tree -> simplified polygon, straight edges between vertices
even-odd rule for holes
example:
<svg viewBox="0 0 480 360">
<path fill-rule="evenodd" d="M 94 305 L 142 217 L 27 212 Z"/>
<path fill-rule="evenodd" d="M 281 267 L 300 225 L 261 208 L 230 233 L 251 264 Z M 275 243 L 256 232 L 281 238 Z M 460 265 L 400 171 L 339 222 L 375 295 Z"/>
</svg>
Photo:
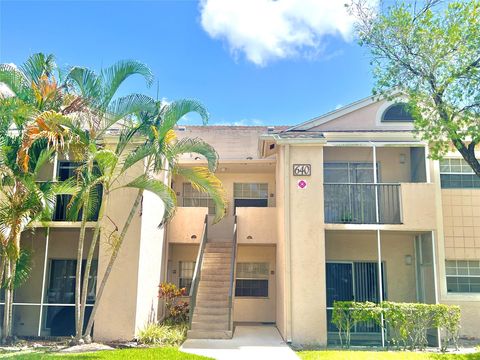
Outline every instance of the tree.
<svg viewBox="0 0 480 360">
<path fill-rule="evenodd" d="M 34 221 L 51 219 L 56 194 L 70 193 L 74 191 L 70 183 L 58 184 L 50 181 L 38 182 L 40 169 L 47 162 L 51 160 L 55 151 L 65 147 L 70 138 L 70 134 L 64 124 L 69 113 L 76 111 L 81 107 L 81 103 L 73 96 L 65 96 L 64 89 L 57 85 L 54 73 L 56 66 L 52 55 L 34 54 L 19 68 L 8 64 L 0 64 L 0 81 L 12 91 L 13 97 L 0 97 L 0 217 L 1 261 L 0 281 L 5 289 L 5 307 L 3 323 L 2 341 L 6 342 L 11 337 L 13 292 L 19 277 L 16 271 L 22 255 L 20 241 L 22 232 Z"/>
<path fill-rule="evenodd" d="M 164 174 L 179 174 L 189 180 L 195 188 L 210 195 L 215 205 L 216 210 L 215 223 L 226 215 L 226 199 L 223 187 L 219 179 L 214 175 L 218 162 L 218 155 L 214 148 L 200 139 L 194 139 L 186 138 L 178 141 L 175 136 L 174 127 L 183 116 L 191 112 L 197 112 L 202 118 L 205 125 L 208 120 L 208 114 L 205 108 L 196 101 L 187 99 L 172 102 L 168 104 L 156 103 L 153 109 L 144 109 L 138 115 L 138 122 L 129 127 L 125 127 L 120 137 L 115 152 L 105 153 L 99 161 L 100 166 L 105 177 L 103 184 L 105 191 L 102 200 L 102 205 L 106 203 L 114 191 L 123 188 L 132 188 L 137 189 L 137 195 L 120 233 L 116 231 L 108 236 L 115 239 L 112 244 L 112 251 L 105 272 L 97 291 L 95 303 L 85 331 L 85 336 L 88 341 L 93 325 L 96 312 L 101 301 L 104 290 L 126 235 L 134 217 L 138 211 L 145 191 L 150 191 L 161 199 L 164 205 L 164 213 L 159 226 L 161 227 L 173 217 L 177 205 L 175 192 L 162 180 Z M 178 159 L 182 154 L 195 153 L 207 158 L 207 167 L 181 168 L 178 164 Z M 133 180 L 122 184 L 119 180 L 130 168 L 140 162 L 145 162 L 143 173 Z M 147 137 L 145 142 L 122 156 L 129 141 L 135 135 L 143 135 Z M 88 281 L 85 277 L 83 286 L 84 292 L 88 287 Z M 93 256 L 94 247 L 89 250 Z"/>
<path fill-rule="evenodd" d="M 82 337 L 86 306 L 86 287 L 82 298 L 82 283 L 81 279 L 83 254 L 87 222 L 101 197 L 98 193 L 99 186 L 103 186 L 103 192 L 109 192 L 105 186 L 106 180 L 102 165 L 108 163 L 107 159 L 110 154 L 109 150 L 105 149 L 104 138 L 108 131 L 115 127 L 120 128 L 129 121 L 128 116 L 149 107 L 150 98 L 139 94 L 131 94 L 114 100 L 119 88 L 125 80 L 134 75 L 141 75 L 146 81 L 147 85 L 152 84 L 153 78 L 151 71 L 146 65 L 134 60 L 122 60 L 101 71 L 99 75 L 87 68 L 77 67 L 70 69 L 66 77 L 66 82 L 71 86 L 73 94 L 78 94 L 86 104 L 88 109 L 72 119 L 69 128 L 79 139 L 74 156 L 83 164 L 77 169 L 76 181 L 78 190 L 68 205 L 70 219 L 76 221 L 81 215 L 81 222 L 77 252 L 76 282 L 75 291 L 75 317 L 76 331 L 75 338 L 77 343 Z M 107 204 L 101 202 L 92 242 L 85 266 L 85 282 L 88 283 L 95 246 L 100 233 L 100 224 Z"/>
<path fill-rule="evenodd" d="M 380 12 L 369 6 L 366 0 L 354 0 L 348 8 L 357 19 L 357 33 L 360 44 L 370 50 L 372 57 L 373 71 L 376 82 L 374 93 L 389 97 L 399 94 L 406 98 L 409 109 L 413 114 L 415 127 L 420 137 L 430 143 L 431 158 L 440 159 L 453 146 L 457 149 L 476 174 L 480 177 L 480 164 L 475 155 L 475 149 L 480 141 L 480 44 L 480 0 L 456 1 L 444 4 L 437 0 L 402 2 L 382 8 Z"/>
</svg>

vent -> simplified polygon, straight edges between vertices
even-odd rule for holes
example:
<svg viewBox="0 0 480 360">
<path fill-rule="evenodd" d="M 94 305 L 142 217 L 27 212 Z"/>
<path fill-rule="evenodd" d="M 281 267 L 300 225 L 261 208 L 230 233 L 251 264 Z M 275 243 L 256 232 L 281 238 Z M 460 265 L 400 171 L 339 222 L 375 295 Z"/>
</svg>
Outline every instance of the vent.
<svg viewBox="0 0 480 360">
<path fill-rule="evenodd" d="M 186 127 L 184 126 L 178 126 L 177 129 L 177 131 L 186 131 Z"/>
</svg>

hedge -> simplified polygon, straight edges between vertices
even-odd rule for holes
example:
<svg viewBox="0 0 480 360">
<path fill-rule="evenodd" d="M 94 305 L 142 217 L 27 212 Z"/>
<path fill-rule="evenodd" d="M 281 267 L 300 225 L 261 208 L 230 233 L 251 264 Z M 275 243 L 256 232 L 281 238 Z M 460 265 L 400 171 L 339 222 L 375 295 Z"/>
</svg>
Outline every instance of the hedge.
<svg viewBox="0 0 480 360">
<path fill-rule="evenodd" d="M 454 345 L 457 350 L 460 325 L 460 308 L 454 305 L 410 303 L 398 303 L 386 301 L 379 304 L 370 302 L 336 301 L 333 308 L 332 322 L 337 327 L 342 347 L 350 347 L 351 331 L 358 323 L 373 321 L 387 334 L 387 345 L 406 348 L 423 350 L 428 346 L 427 335 L 428 330 L 440 328 L 442 336 L 442 351 L 446 350 L 449 345 Z"/>
</svg>

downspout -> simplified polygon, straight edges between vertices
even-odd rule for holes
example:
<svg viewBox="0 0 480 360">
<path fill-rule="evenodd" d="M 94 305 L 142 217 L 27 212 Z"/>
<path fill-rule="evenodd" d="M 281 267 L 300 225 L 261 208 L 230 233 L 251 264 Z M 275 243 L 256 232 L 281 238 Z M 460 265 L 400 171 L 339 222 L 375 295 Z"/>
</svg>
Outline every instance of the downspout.
<svg viewBox="0 0 480 360">
<path fill-rule="evenodd" d="M 286 343 L 292 343 L 292 292 L 291 285 L 292 281 L 291 266 L 291 229 L 290 192 L 290 145 L 285 143 L 284 170 L 284 177 L 285 199 L 284 203 L 285 227 L 285 236 L 286 276 L 285 291 L 287 295 L 286 308 Z"/>
<path fill-rule="evenodd" d="M 372 146 L 373 158 L 373 173 L 375 192 L 375 206 L 376 226 L 377 226 L 376 235 L 377 240 L 378 276 L 379 303 L 383 303 L 383 281 L 382 266 L 381 243 L 381 238 L 380 229 L 378 228 L 380 219 L 379 208 L 378 184 L 377 163 L 376 145 L 370 141 Z M 385 334 L 383 329 L 384 327 L 384 321 L 383 314 L 381 314 L 381 319 L 382 329 L 381 333 L 382 347 L 385 347 Z"/>
</svg>

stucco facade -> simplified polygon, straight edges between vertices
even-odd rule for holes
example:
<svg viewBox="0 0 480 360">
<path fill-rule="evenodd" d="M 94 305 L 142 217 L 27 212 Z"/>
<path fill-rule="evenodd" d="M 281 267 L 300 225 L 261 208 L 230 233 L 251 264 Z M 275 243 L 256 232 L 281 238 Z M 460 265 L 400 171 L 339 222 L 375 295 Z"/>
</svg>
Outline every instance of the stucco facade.
<svg viewBox="0 0 480 360">
<path fill-rule="evenodd" d="M 452 286 L 452 266 L 474 266 L 480 259 L 480 229 L 475 222 L 480 213 L 480 188 L 446 188 L 445 181 L 450 174 L 440 171 L 440 163 L 428 158 L 428 145 L 414 137 L 412 123 L 407 121 L 383 122 L 382 115 L 392 103 L 371 99 L 365 99 L 294 127 L 185 126 L 177 129 L 178 137 L 199 137 L 210 143 L 219 153 L 220 161 L 216 175 L 223 183 L 229 204 L 226 218 L 216 225 L 210 224 L 213 216 L 208 197 L 190 190 L 188 181 L 178 176 L 166 180 L 176 193 L 179 207 L 173 220 L 164 228 L 157 227 L 163 211 L 161 203 L 150 192 L 144 196 L 141 212 L 135 219 L 113 272 L 96 320 L 94 336 L 100 339 L 131 339 L 149 321 L 163 318 L 163 305 L 158 303 L 157 285 L 164 280 L 180 285 L 194 286 L 197 261 L 202 258 L 202 242 L 231 244 L 237 249 L 232 273 L 226 267 L 222 273 L 229 274 L 233 295 L 231 313 L 234 324 L 245 322 L 274 323 L 286 341 L 298 344 L 325 345 L 335 337 L 328 319 L 333 299 L 382 300 L 456 304 L 462 306 L 462 336 L 480 337 L 477 325 L 480 321 L 480 295 L 471 279 L 468 293 Z M 34 272 L 27 285 L 17 291 L 16 302 L 34 302 L 40 306 L 17 305 L 15 331 L 20 335 L 50 335 L 38 311 L 47 306 L 52 259 L 75 258 L 77 223 L 54 222 L 49 231 L 49 252 L 45 255 L 45 229 L 39 226 L 34 233 L 25 234 L 22 240 L 25 245 L 34 249 Z M 125 218 L 136 192 L 125 191 L 109 203 L 107 212 L 112 221 L 107 227 Z M 110 249 L 106 238 L 98 245 L 98 283 L 101 278 Z M 188 155 L 180 159 L 181 166 L 189 167 L 206 163 L 201 157 Z M 375 328 L 356 335 L 375 340 Z M 196 306 L 208 306 L 208 302 L 197 300 Z M 452 152 L 448 158 L 459 159 L 460 155 Z M 340 289 L 340 282 L 349 284 L 347 289 Z"/>
</svg>

